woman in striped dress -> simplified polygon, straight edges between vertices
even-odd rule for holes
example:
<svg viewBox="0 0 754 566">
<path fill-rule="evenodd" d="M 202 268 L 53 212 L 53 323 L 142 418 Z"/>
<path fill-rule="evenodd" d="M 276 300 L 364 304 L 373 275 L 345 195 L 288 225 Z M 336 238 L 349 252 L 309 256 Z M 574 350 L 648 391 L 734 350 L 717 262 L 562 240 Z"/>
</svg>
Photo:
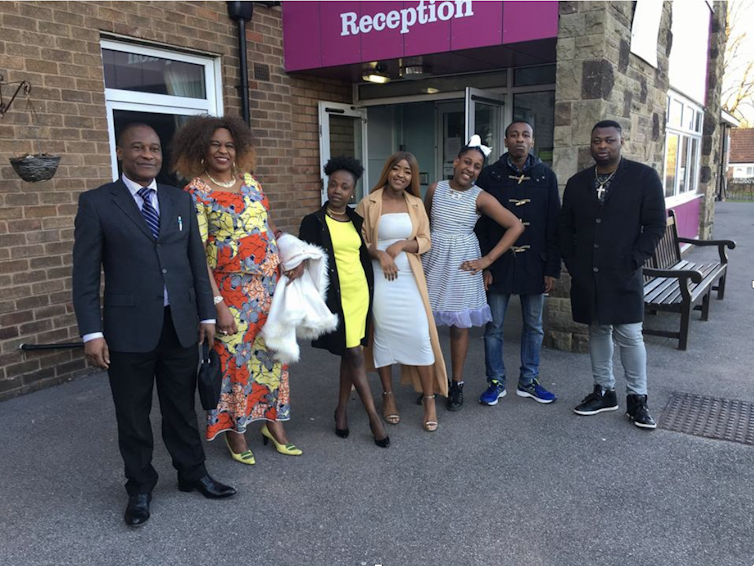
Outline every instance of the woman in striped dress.
<svg viewBox="0 0 754 566">
<path fill-rule="evenodd" d="M 520 221 L 493 197 L 474 184 L 491 149 L 481 145 L 480 137 L 475 134 L 454 160 L 454 174 L 452 180 L 439 182 L 430 186 L 425 197 L 425 207 L 430 218 L 432 247 L 422 258 L 433 315 L 437 326 L 445 325 L 450 327 L 451 347 L 452 381 L 447 400 L 447 409 L 453 411 L 460 409 L 463 403 L 463 368 L 468 348 L 469 327 L 484 326 L 492 317 L 487 303 L 482 272 L 511 247 L 525 228 Z M 503 237 L 487 256 L 482 257 L 474 227 L 481 214 L 485 214 L 506 229 Z"/>
</svg>

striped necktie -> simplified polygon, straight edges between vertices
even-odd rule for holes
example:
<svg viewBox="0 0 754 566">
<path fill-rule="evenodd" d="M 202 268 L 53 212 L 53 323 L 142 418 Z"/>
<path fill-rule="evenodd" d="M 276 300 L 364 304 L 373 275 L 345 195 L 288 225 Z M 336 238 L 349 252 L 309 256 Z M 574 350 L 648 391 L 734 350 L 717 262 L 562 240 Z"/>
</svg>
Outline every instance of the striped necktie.
<svg viewBox="0 0 754 566">
<path fill-rule="evenodd" d="M 155 239 L 157 239 L 159 234 L 159 214 L 152 204 L 151 193 L 156 193 L 156 191 L 148 187 L 140 188 L 137 193 L 143 200 L 143 205 L 141 211 L 143 216 Z"/>
</svg>

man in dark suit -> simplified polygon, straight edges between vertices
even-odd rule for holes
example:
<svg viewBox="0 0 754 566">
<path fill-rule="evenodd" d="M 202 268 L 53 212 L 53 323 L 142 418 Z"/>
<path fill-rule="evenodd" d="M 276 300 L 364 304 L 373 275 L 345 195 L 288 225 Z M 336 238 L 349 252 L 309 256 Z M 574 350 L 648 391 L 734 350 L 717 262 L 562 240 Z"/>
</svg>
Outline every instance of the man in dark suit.
<svg viewBox="0 0 754 566">
<path fill-rule="evenodd" d="M 591 153 L 596 165 L 578 173 L 568 180 L 564 194 L 560 225 L 561 252 L 571 277 L 571 302 L 574 321 L 589 325 L 590 352 L 595 389 L 573 410 L 580 415 L 591 415 L 618 409 L 612 365 L 614 337 L 618 344 L 627 386 L 627 416 L 639 427 L 652 430 L 657 426 L 647 407 L 646 352 L 642 334 L 644 307 L 642 265 L 653 253 L 665 230 L 666 218 L 663 187 L 658 175 L 651 167 L 621 158 L 623 142 L 621 127 L 617 122 L 606 120 L 596 124 L 592 130 Z"/>
<path fill-rule="evenodd" d="M 87 358 L 92 365 L 108 370 L 118 425 L 119 447 L 125 463 L 126 489 L 129 497 L 124 519 L 129 526 L 140 526 L 148 520 L 151 494 L 159 476 L 151 464 L 153 443 L 150 419 L 153 385 L 156 381 L 162 416 L 162 435 L 177 472 L 180 491 L 198 491 L 210 499 L 234 496 L 235 490 L 210 478 L 204 465 L 205 458 L 194 409 L 198 355 L 197 342 L 213 341 L 216 316 L 198 224 L 190 195 L 174 187 L 155 183 L 162 163 L 161 143 L 154 129 L 144 124 L 130 124 L 119 134 L 116 151 L 124 173 L 118 181 L 81 194 L 75 224 L 75 242 L 73 252 L 73 302 Z M 100 270 L 105 267 L 104 312 L 100 313 Z"/>
<path fill-rule="evenodd" d="M 542 321 L 544 294 L 550 291 L 560 274 L 560 258 L 557 245 L 560 204 L 556 174 L 531 152 L 535 142 L 532 125 L 525 121 L 514 121 L 505 130 L 505 145 L 507 150 L 498 161 L 484 168 L 476 184 L 492 195 L 524 224 L 525 230 L 514 246 L 491 265 L 483 274 L 493 321 L 486 324 L 484 336 L 486 374 L 489 388 L 480 396 L 479 402 L 486 405 L 496 405 L 499 399 L 506 395 L 506 370 L 503 361 L 503 331 L 506 312 L 512 296 L 517 294 L 521 302 L 523 325 L 521 339 L 521 362 L 516 394 L 546 404 L 552 403 L 557 397 L 538 383 L 540 352 L 544 335 Z M 482 254 L 488 253 L 502 237 L 505 229 L 487 217 L 483 215 L 476 228 Z"/>
</svg>

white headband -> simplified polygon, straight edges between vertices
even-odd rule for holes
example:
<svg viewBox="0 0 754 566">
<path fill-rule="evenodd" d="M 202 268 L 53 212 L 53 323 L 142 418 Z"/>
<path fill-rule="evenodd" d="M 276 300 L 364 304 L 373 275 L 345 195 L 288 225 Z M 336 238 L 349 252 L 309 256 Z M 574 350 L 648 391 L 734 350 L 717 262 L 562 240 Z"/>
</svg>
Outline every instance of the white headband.
<svg viewBox="0 0 754 566">
<path fill-rule="evenodd" d="M 482 144 L 480 136 L 475 133 L 470 139 L 466 145 L 467 147 L 472 148 L 477 148 L 482 152 L 485 157 L 489 156 L 492 150 L 491 148 Z"/>
</svg>

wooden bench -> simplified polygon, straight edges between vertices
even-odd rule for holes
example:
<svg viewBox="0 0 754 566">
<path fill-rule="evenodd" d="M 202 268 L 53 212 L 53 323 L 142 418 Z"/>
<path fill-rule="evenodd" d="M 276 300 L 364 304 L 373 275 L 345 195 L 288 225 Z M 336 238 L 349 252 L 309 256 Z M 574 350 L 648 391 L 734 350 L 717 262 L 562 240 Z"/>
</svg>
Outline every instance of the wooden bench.
<svg viewBox="0 0 754 566">
<path fill-rule="evenodd" d="M 652 315 L 660 311 L 667 311 L 681 314 L 680 330 L 676 332 L 644 328 L 645 334 L 674 338 L 679 340 L 678 349 L 686 351 L 687 347 L 691 310 L 701 310 L 701 320 L 706 321 L 709 317 L 711 292 L 716 289 L 718 300 L 724 299 L 728 259 L 726 249 L 734 249 L 736 245 L 732 240 L 700 240 L 678 237 L 675 213 L 671 209 L 668 213 L 666 230 L 653 255 L 643 266 L 645 310 Z M 697 263 L 685 260 L 681 256 L 681 243 L 692 244 L 698 246 L 718 246 L 719 261 L 708 263 Z"/>
</svg>

